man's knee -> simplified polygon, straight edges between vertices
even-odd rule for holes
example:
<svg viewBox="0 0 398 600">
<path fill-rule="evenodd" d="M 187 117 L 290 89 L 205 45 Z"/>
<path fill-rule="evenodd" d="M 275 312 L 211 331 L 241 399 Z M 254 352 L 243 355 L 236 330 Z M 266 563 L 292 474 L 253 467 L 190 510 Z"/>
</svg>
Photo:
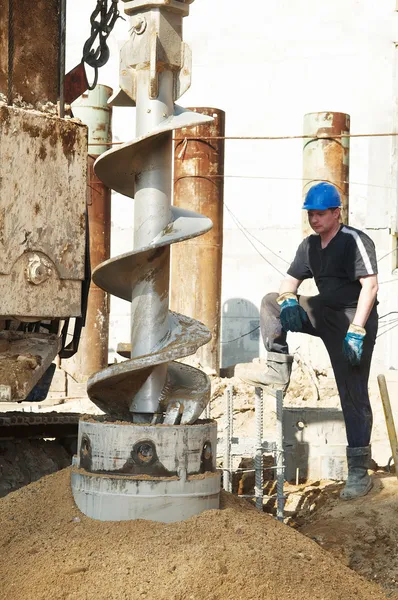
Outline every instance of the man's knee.
<svg viewBox="0 0 398 600">
<path fill-rule="evenodd" d="M 277 299 L 279 294 L 275 292 L 273 292 L 266 294 L 263 298 L 261 304 L 261 308 L 262 312 L 275 312 L 275 309 L 279 310 L 279 305 L 277 304 L 276 299 Z"/>
</svg>

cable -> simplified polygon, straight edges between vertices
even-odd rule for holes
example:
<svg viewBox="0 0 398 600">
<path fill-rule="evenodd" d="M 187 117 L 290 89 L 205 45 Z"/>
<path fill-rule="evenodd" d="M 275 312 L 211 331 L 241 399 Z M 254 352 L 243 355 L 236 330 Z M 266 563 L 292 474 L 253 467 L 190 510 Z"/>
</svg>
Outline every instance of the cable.
<svg viewBox="0 0 398 600">
<path fill-rule="evenodd" d="M 305 135 L 305 134 L 285 136 L 199 136 L 187 136 L 174 138 L 175 141 L 191 140 L 195 141 L 204 139 L 209 140 L 246 140 L 259 141 L 268 140 L 272 141 L 277 140 L 299 140 L 303 139 L 318 140 L 343 139 L 350 138 L 377 137 L 393 137 L 398 136 L 398 132 L 390 132 L 384 133 L 375 133 L 353 134 L 349 133 L 337 134 L 326 134 L 318 135 L 314 134 L 310 135 L 309 134 Z"/>
<path fill-rule="evenodd" d="M 379 285 L 385 284 L 389 283 L 398 282 L 398 278 L 394 279 L 393 279 L 379 282 Z"/>
<path fill-rule="evenodd" d="M 392 314 L 398 314 L 398 311 L 391 311 L 387 313 L 386 314 L 381 316 L 380 318 L 379 316 L 379 320 L 380 320 Z"/>
<path fill-rule="evenodd" d="M 394 248 L 394 249 L 384 255 L 379 259 L 377 259 L 377 262 L 379 262 L 385 258 L 386 257 L 397 251 L 397 248 Z"/>
<path fill-rule="evenodd" d="M 281 271 L 262 254 L 248 236 L 243 228 L 239 226 L 237 221 L 234 215 L 231 210 L 230 210 L 226 204 L 224 204 L 226 208 L 230 214 L 236 225 L 259 255 L 263 258 L 264 261 L 268 264 L 275 270 L 283 277 L 285 277 L 285 273 Z"/>
<path fill-rule="evenodd" d="M 398 323 L 398 319 L 393 319 L 385 323 L 381 323 L 379 327 L 379 329 L 380 331 L 383 327 L 384 329 L 383 333 L 384 332 L 388 330 L 387 328 L 391 326 L 396 323 Z"/>
<path fill-rule="evenodd" d="M 290 265 L 290 262 L 286 260 L 281 256 L 267 246 L 242 224 L 236 216 L 232 213 L 231 209 L 227 206 L 225 202 L 224 201 L 224 205 L 230 213 L 234 218 L 236 223 L 244 230 L 253 238 L 266 249 L 288 265 Z"/>
<path fill-rule="evenodd" d="M 225 341 L 221 341 L 220 344 L 226 344 L 234 342 L 260 329 L 260 326 L 257 326 L 257 327 L 246 333 L 241 335 L 236 338 L 229 340 Z"/>
<path fill-rule="evenodd" d="M 300 140 L 304 139 L 317 140 L 323 140 L 349 138 L 389 137 L 393 137 L 398 136 L 398 132 L 388 132 L 386 133 L 343 134 L 328 135 L 330 134 L 316 135 L 303 135 L 305 134 L 286 136 L 199 136 L 191 136 L 177 137 L 173 138 L 173 141 L 181 141 L 190 140 L 194 141 L 203 140 L 238 140 L 263 141 L 286 140 Z M 107 145 L 120 144 L 124 142 L 109 142 Z M 104 145 L 102 142 L 100 145 Z"/>
<path fill-rule="evenodd" d="M 257 327 L 248 332 L 245 333 L 233 339 L 225 341 L 220 341 L 220 344 L 226 344 L 231 343 L 237 341 L 261 328 L 258 325 Z M 390 328 L 392 329 L 396 326 L 398 326 L 398 318 L 395 319 L 392 319 L 392 320 L 381 324 L 380 327 L 387 327 L 393 324 L 397 323 L 397 324 Z M 379 321 L 385 317 L 391 314 L 398 314 L 398 311 L 392 311 L 378 318 Z M 391 330 L 389 328 L 376 336 L 378 337 L 384 333 L 386 333 Z"/>
<path fill-rule="evenodd" d="M 376 338 L 378 338 L 385 334 L 386 333 L 390 332 L 393 329 L 397 327 L 398 327 L 398 323 L 397 323 L 388 329 L 377 335 Z"/>
<path fill-rule="evenodd" d="M 379 318 L 379 325 L 380 327 L 384 327 L 396 322 L 398 322 L 398 318 L 396 317 L 394 318 L 389 319 L 386 321 L 384 320 L 382 321 L 381 322 Z"/>
</svg>

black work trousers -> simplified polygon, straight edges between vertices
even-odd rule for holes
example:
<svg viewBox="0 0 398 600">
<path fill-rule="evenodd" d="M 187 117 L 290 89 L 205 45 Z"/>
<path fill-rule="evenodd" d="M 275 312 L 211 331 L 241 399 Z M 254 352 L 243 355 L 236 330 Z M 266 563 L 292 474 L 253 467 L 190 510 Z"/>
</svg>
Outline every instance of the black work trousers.
<svg viewBox="0 0 398 600">
<path fill-rule="evenodd" d="M 299 303 L 306 312 L 309 318 L 309 323 L 304 326 L 303 332 L 307 334 L 321 338 L 328 352 L 335 377 L 345 421 L 347 439 L 349 447 L 364 447 L 369 446 L 373 419 L 368 390 L 368 382 L 372 356 L 378 328 L 378 318 L 376 306 L 374 306 L 367 322 L 361 361 L 359 366 L 352 366 L 345 358 L 342 351 L 344 338 L 356 312 L 356 308 L 333 309 L 323 304 L 320 295 L 310 297 L 298 296 Z M 271 352 L 288 353 L 286 334 L 281 327 L 280 318 L 280 307 L 276 301 L 278 294 L 270 293 L 265 296 L 262 301 L 260 315 L 261 332 L 266 349 Z"/>
</svg>

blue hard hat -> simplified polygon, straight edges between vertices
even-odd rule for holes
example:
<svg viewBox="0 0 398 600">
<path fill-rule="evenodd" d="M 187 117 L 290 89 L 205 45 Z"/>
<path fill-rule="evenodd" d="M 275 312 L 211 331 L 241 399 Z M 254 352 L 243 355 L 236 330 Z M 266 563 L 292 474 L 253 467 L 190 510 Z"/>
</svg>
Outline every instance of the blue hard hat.
<svg viewBox="0 0 398 600">
<path fill-rule="evenodd" d="M 308 210 L 326 210 L 330 208 L 334 208 L 341 207 L 341 200 L 339 192 L 335 186 L 327 182 L 320 182 L 320 183 L 313 185 L 306 194 L 304 202 L 303 209 Z"/>
</svg>

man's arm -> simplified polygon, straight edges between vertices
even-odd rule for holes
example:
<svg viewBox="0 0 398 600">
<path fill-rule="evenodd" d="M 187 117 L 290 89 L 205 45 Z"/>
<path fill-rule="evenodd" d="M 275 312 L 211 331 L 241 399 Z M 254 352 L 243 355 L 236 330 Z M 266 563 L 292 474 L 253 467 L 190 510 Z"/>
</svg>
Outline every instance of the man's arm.
<svg viewBox="0 0 398 600">
<path fill-rule="evenodd" d="M 281 283 L 279 290 L 279 295 L 281 296 L 282 294 L 289 293 L 296 294 L 299 287 L 303 280 L 299 280 L 289 275 L 287 275 L 283 281 Z"/>
<path fill-rule="evenodd" d="M 365 326 L 371 311 L 374 305 L 378 289 L 377 275 L 375 274 L 359 278 L 362 288 L 359 296 L 357 308 L 352 325 L 350 325 L 343 343 L 343 353 L 347 360 L 354 366 L 358 366 L 361 360 L 363 349 L 363 341 L 366 334 Z"/>
<path fill-rule="evenodd" d="M 358 278 L 362 288 L 359 296 L 357 308 L 353 322 L 354 324 L 364 328 L 373 307 L 377 294 L 379 288 L 377 275 L 369 275 L 369 276 Z"/>
</svg>

